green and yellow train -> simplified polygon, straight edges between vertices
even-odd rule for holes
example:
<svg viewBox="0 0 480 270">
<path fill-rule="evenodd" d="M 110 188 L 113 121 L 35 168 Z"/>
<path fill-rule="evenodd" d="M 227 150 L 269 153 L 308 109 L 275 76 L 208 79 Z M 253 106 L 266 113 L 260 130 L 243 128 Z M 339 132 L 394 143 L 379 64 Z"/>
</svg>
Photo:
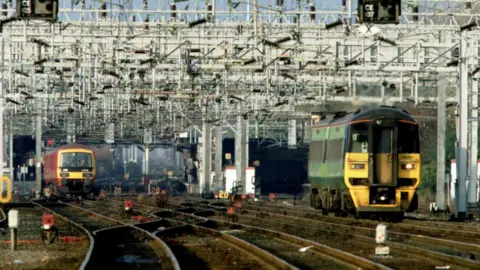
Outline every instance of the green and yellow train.
<svg viewBox="0 0 480 270">
<path fill-rule="evenodd" d="M 398 220 L 403 218 L 405 212 L 410 212 L 416 210 L 418 205 L 417 189 L 420 183 L 420 172 L 421 168 L 418 123 L 406 111 L 393 107 L 382 106 L 373 109 L 359 110 L 353 113 L 339 112 L 332 115 L 323 115 L 312 127 L 308 166 L 308 176 L 311 189 L 310 198 L 311 206 L 317 209 L 321 209 L 324 213 L 333 212 L 337 215 L 353 215 L 357 217 L 372 217 L 393 219 Z"/>
</svg>

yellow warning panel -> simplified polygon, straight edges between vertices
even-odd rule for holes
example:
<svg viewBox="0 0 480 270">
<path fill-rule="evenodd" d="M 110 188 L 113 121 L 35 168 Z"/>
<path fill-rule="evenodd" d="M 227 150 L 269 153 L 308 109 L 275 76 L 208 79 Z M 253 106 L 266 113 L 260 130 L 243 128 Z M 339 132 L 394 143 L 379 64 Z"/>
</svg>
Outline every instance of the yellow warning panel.
<svg viewBox="0 0 480 270">
<path fill-rule="evenodd" d="M 11 180 L 9 176 L 4 176 L 0 178 L 0 203 L 8 203 L 11 201 L 12 197 L 12 184 Z M 7 185 L 6 196 L 4 196 L 4 185 Z"/>
</svg>

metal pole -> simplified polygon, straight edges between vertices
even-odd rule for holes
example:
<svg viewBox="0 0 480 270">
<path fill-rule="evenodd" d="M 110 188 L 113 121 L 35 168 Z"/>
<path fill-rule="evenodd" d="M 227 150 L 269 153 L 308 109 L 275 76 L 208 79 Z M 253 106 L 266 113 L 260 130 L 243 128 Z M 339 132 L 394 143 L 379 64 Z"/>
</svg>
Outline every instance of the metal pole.
<svg viewBox="0 0 480 270">
<path fill-rule="evenodd" d="M 36 152 L 35 163 L 36 185 L 36 190 L 41 193 L 42 180 L 41 171 L 41 163 L 42 155 L 41 151 L 42 135 L 42 104 L 40 98 L 35 98 L 36 111 L 35 122 L 36 126 L 35 131 L 36 131 L 35 140 Z M 41 58 L 41 47 L 39 44 L 37 47 L 37 59 L 40 60 Z M 35 83 L 35 76 L 33 76 L 33 83 Z"/>
<path fill-rule="evenodd" d="M 245 133 L 244 137 L 245 143 L 245 167 L 248 168 L 249 166 L 249 138 L 250 134 L 249 130 L 250 126 L 249 124 L 249 120 L 247 119 L 244 124 L 245 126 Z M 252 179 L 248 179 L 249 181 Z"/>
<path fill-rule="evenodd" d="M 212 1 L 212 11 L 211 18 L 211 22 L 214 23 L 216 18 L 215 19 L 216 15 L 216 0 L 212 0 L 211 3 Z"/>
<path fill-rule="evenodd" d="M 12 251 L 16 251 L 17 249 L 17 229 L 15 228 L 11 228 L 11 249 Z"/>
<path fill-rule="evenodd" d="M 446 203 L 448 207 L 449 209 L 450 207 L 451 192 L 450 187 L 451 183 L 451 179 L 450 174 L 445 174 L 445 177 L 447 185 L 447 203 Z"/>
<path fill-rule="evenodd" d="M 214 163 L 215 171 L 215 178 L 216 180 L 214 185 L 215 189 L 219 188 L 223 190 L 224 189 L 222 180 L 223 156 L 223 133 L 222 126 L 217 126 L 215 129 L 215 165 Z"/>
<path fill-rule="evenodd" d="M 478 199 L 477 196 L 477 169 L 478 161 L 477 157 L 478 129 L 478 78 L 472 78 L 471 83 L 472 90 L 471 97 L 471 107 L 470 124 L 471 122 L 470 137 L 471 144 L 470 149 L 470 170 L 468 192 L 468 208 L 476 208 Z"/>
<path fill-rule="evenodd" d="M 36 153 L 35 163 L 36 169 L 36 189 L 37 191 L 41 191 L 41 184 L 42 179 L 41 172 L 41 164 L 42 154 L 41 150 L 42 136 L 42 123 L 41 110 L 42 110 L 40 101 L 38 99 L 36 100 L 37 106 L 36 125 L 36 133 L 35 137 Z"/>
<path fill-rule="evenodd" d="M 210 194 L 211 178 L 211 155 L 212 157 L 211 148 L 211 124 L 204 121 L 202 127 L 202 141 L 201 146 L 202 150 L 201 157 L 201 166 L 200 164 L 202 170 L 201 175 L 200 192 L 204 191 L 206 195 Z"/>
<path fill-rule="evenodd" d="M 150 196 L 150 181 L 148 177 L 149 173 L 149 145 L 147 144 L 145 144 L 145 151 L 144 164 L 145 170 L 144 179 L 144 183 L 147 183 L 148 180 L 148 184 L 146 186 L 148 190 L 147 191 Z"/>
<path fill-rule="evenodd" d="M 446 209 L 445 206 L 445 145 L 446 119 L 446 74 L 440 73 L 442 74 L 438 74 L 439 78 L 437 83 L 438 93 L 437 123 L 437 176 L 436 197 L 436 201 L 438 210 L 442 211 Z"/>
<path fill-rule="evenodd" d="M 237 125 L 235 141 L 235 160 L 237 180 L 241 185 L 243 189 L 244 194 L 246 187 L 246 157 L 245 159 L 246 153 L 246 129 L 245 122 L 241 114 L 237 116 Z"/>
<path fill-rule="evenodd" d="M 0 177 L 4 176 L 3 175 L 4 150 L 4 139 L 3 141 L 4 135 L 3 123 L 4 105 L 4 90 L 3 92 L 4 83 L 3 68 L 0 74 L 0 126 L 0 133 L 1 137 L 0 150 L 0 164 L 1 168 L 0 173 Z M 4 62 L 5 54 L 5 38 L 2 30 L 1 36 L 2 54 L 2 66 L 4 65 L 5 61 Z M 3 186 L 2 189 L 3 191 Z"/>
<path fill-rule="evenodd" d="M 12 188 L 13 186 L 14 177 L 13 162 L 13 136 L 12 121 L 10 121 L 9 126 L 9 164 L 10 178 L 12 182 Z"/>
<path fill-rule="evenodd" d="M 468 127 L 468 73 L 466 57 L 467 47 L 467 42 L 463 32 L 460 43 L 460 57 L 459 72 L 460 76 L 459 107 L 459 125 L 458 142 L 459 140 L 458 149 L 458 159 L 457 157 L 458 176 L 456 194 L 456 204 L 455 206 L 457 218 L 466 218 L 467 214 L 467 191 L 466 187 L 467 175 L 467 149 Z"/>
</svg>

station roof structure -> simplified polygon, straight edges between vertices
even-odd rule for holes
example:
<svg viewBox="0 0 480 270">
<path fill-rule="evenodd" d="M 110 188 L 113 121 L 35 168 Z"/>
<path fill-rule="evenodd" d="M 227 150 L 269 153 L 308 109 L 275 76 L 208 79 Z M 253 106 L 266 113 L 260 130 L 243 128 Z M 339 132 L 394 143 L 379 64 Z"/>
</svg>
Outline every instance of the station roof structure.
<svg viewBox="0 0 480 270">
<path fill-rule="evenodd" d="M 436 103 L 438 77 L 445 76 L 447 84 L 447 102 L 455 102 L 458 85 L 458 49 L 461 35 L 460 27 L 478 20 L 478 3 L 458 0 L 402 1 L 400 24 L 367 25 L 357 23 L 356 1 L 269 1 L 265 0 L 231 1 L 202 1 L 198 0 L 154 1 L 73 1 L 59 0 L 58 22 L 32 21 L 14 21 L 3 25 L 1 37 L 1 89 L 7 128 L 12 127 L 14 134 L 33 134 L 33 115 L 42 114 L 44 135 L 61 140 L 71 133 L 92 141 L 102 141 L 107 131 L 114 132 L 116 141 L 142 141 L 145 130 L 152 131 L 154 142 L 168 141 L 191 125 L 200 125 L 204 121 L 217 125 L 233 125 L 237 116 L 242 115 L 252 129 L 250 136 L 282 137 L 286 133 L 288 120 L 295 119 L 300 128 L 313 111 L 334 110 L 338 107 L 352 107 L 409 102 L 415 105 Z M 478 64 L 478 30 L 462 31 L 471 46 L 467 56 L 469 70 L 474 70 Z M 2 7 L 3 20 L 16 15 L 16 3 L 6 2 Z"/>
</svg>

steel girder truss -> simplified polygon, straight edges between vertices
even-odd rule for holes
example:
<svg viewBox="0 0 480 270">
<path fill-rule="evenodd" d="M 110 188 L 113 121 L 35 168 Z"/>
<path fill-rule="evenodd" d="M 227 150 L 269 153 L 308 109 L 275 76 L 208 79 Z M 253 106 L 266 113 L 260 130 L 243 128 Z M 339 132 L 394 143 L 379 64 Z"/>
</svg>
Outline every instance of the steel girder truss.
<svg viewBox="0 0 480 270">
<path fill-rule="evenodd" d="M 457 59 L 459 21 L 469 23 L 477 18 L 468 12 L 477 10 L 475 3 L 470 10 L 459 9 L 452 15 L 438 11 L 467 4 L 462 1 L 414 1 L 403 6 L 402 24 L 377 26 L 369 29 L 380 34 L 373 35 L 357 24 L 332 25 L 339 17 L 355 19 L 355 11 L 330 1 L 315 1 L 317 8 L 314 23 L 306 9 L 309 4 L 301 3 L 300 8 L 288 9 L 291 4 L 286 1 L 284 11 L 265 7 L 265 1 L 259 1 L 255 7 L 253 0 L 248 4 L 240 4 L 231 10 L 223 1 L 216 1 L 211 12 L 206 12 L 208 3 L 195 2 L 195 10 L 185 2 L 177 4 L 177 17 L 172 19 L 169 2 L 148 3 L 143 8 L 128 1 L 107 6 L 106 10 L 99 10 L 101 4 L 87 1 L 74 6 L 68 1 L 61 1 L 60 22 L 53 24 L 37 21 L 9 23 L 3 27 L 2 68 L 3 99 L 8 117 L 18 120 L 17 133 L 30 133 L 34 124 L 29 122 L 33 114 L 42 113 L 45 126 L 52 132 L 84 134 L 103 139 L 105 127 L 114 121 L 118 138 L 142 138 L 142 128 L 152 127 L 156 141 L 181 131 L 187 126 L 209 121 L 215 124 L 231 124 L 239 114 L 249 119 L 251 131 L 264 129 L 268 133 L 286 129 L 288 119 L 306 119 L 310 112 L 295 109 L 304 106 L 340 102 L 389 104 L 409 100 L 416 104 L 425 101 L 436 101 L 437 72 L 448 72 L 447 101 L 455 101 L 455 90 L 458 83 L 457 68 L 454 63 Z M 473 70 L 478 62 L 478 41 L 470 40 L 469 68 Z M 412 6 L 420 6 L 419 13 L 408 12 Z M 12 16 L 14 6 L 9 5 L 7 17 Z M 68 121 L 76 120 L 74 127 L 66 128 Z M 207 22 L 195 25 L 202 18 L 208 18 Z M 474 37 L 477 31 L 473 31 L 468 35 Z M 299 21 L 291 23 L 296 15 Z"/>
</svg>

